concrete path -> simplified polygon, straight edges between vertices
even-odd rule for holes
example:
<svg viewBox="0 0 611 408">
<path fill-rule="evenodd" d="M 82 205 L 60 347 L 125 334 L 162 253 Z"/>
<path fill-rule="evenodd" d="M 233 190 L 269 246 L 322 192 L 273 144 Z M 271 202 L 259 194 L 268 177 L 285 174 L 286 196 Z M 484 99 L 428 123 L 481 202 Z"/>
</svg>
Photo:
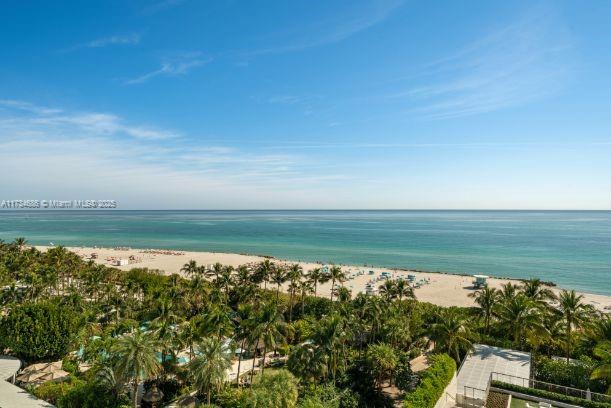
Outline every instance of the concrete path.
<svg viewBox="0 0 611 408">
<path fill-rule="evenodd" d="M 44 401 L 39 399 L 26 391 L 14 385 L 8 381 L 13 381 L 15 374 L 19 371 L 21 364 L 20 360 L 11 356 L 0 356 L 0 408 L 13 408 L 17 407 L 22 408 L 53 408 L 54 406 Z"/>
</svg>

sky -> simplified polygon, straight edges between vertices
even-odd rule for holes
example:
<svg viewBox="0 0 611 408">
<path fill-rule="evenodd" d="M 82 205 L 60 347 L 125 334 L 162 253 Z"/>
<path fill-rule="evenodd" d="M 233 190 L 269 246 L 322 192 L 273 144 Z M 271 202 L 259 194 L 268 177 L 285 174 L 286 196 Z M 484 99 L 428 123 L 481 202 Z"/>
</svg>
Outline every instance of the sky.
<svg viewBox="0 0 611 408">
<path fill-rule="evenodd" d="M 0 6 L 0 200 L 35 199 L 44 200 L 115 199 L 120 209 L 611 209 L 611 15 L 611 1 L 501 1 L 435 2 L 410 0 L 270 1 L 125 0 L 94 2 L 58 1 L 7 1 Z"/>
</svg>

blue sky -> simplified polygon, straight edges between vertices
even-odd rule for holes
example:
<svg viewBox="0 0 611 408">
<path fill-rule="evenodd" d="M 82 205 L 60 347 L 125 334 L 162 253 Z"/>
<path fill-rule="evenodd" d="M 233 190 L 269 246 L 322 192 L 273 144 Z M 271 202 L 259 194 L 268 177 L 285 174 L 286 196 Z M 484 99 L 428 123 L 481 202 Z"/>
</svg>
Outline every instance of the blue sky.
<svg viewBox="0 0 611 408">
<path fill-rule="evenodd" d="M 611 209 L 611 25 L 611 3 L 604 1 L 579 2 L 485 1 L 431 3 L 426 1 L 267 1 L 126 0 L 97 2 L 57 1 L 5 2 L 0 17 L 0 199 L 116 199 L 121 208 L 366 208 Z"/>
</svg>

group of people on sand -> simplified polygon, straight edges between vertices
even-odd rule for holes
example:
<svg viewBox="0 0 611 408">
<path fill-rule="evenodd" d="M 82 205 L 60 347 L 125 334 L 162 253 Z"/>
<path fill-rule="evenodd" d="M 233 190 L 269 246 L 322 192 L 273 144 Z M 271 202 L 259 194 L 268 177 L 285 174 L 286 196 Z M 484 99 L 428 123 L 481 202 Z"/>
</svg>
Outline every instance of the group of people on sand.
<svg viewBox="0 0 611 408">
<path fill-rule="evenodd" d="M 143 253 L 161 255 L 169 255 L 180 256 L 185 255 L 185 252 L 169 250 L 150 249 L 146 249 L 139 252 Z"/>
</svg>

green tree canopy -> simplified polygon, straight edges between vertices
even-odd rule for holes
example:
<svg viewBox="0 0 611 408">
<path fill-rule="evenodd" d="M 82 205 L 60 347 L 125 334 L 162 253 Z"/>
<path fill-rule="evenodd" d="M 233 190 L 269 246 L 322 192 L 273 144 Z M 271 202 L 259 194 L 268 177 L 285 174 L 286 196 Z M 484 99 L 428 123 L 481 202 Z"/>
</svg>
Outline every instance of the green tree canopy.
<svg viewBox="0 0 611 408">
<path fill-rule="evenodd" d="M 76 333 L 77 318 L 70 308 L 62 308 L 51 302 L 36 303 L 26 303 L 12 308 L 7 316 L 0 319 L 0 343 L 5 348 L 9 348 L 18 356 L 30 362 L 46 359 L 61 358 L 67 353 Z"/>
</svg>

